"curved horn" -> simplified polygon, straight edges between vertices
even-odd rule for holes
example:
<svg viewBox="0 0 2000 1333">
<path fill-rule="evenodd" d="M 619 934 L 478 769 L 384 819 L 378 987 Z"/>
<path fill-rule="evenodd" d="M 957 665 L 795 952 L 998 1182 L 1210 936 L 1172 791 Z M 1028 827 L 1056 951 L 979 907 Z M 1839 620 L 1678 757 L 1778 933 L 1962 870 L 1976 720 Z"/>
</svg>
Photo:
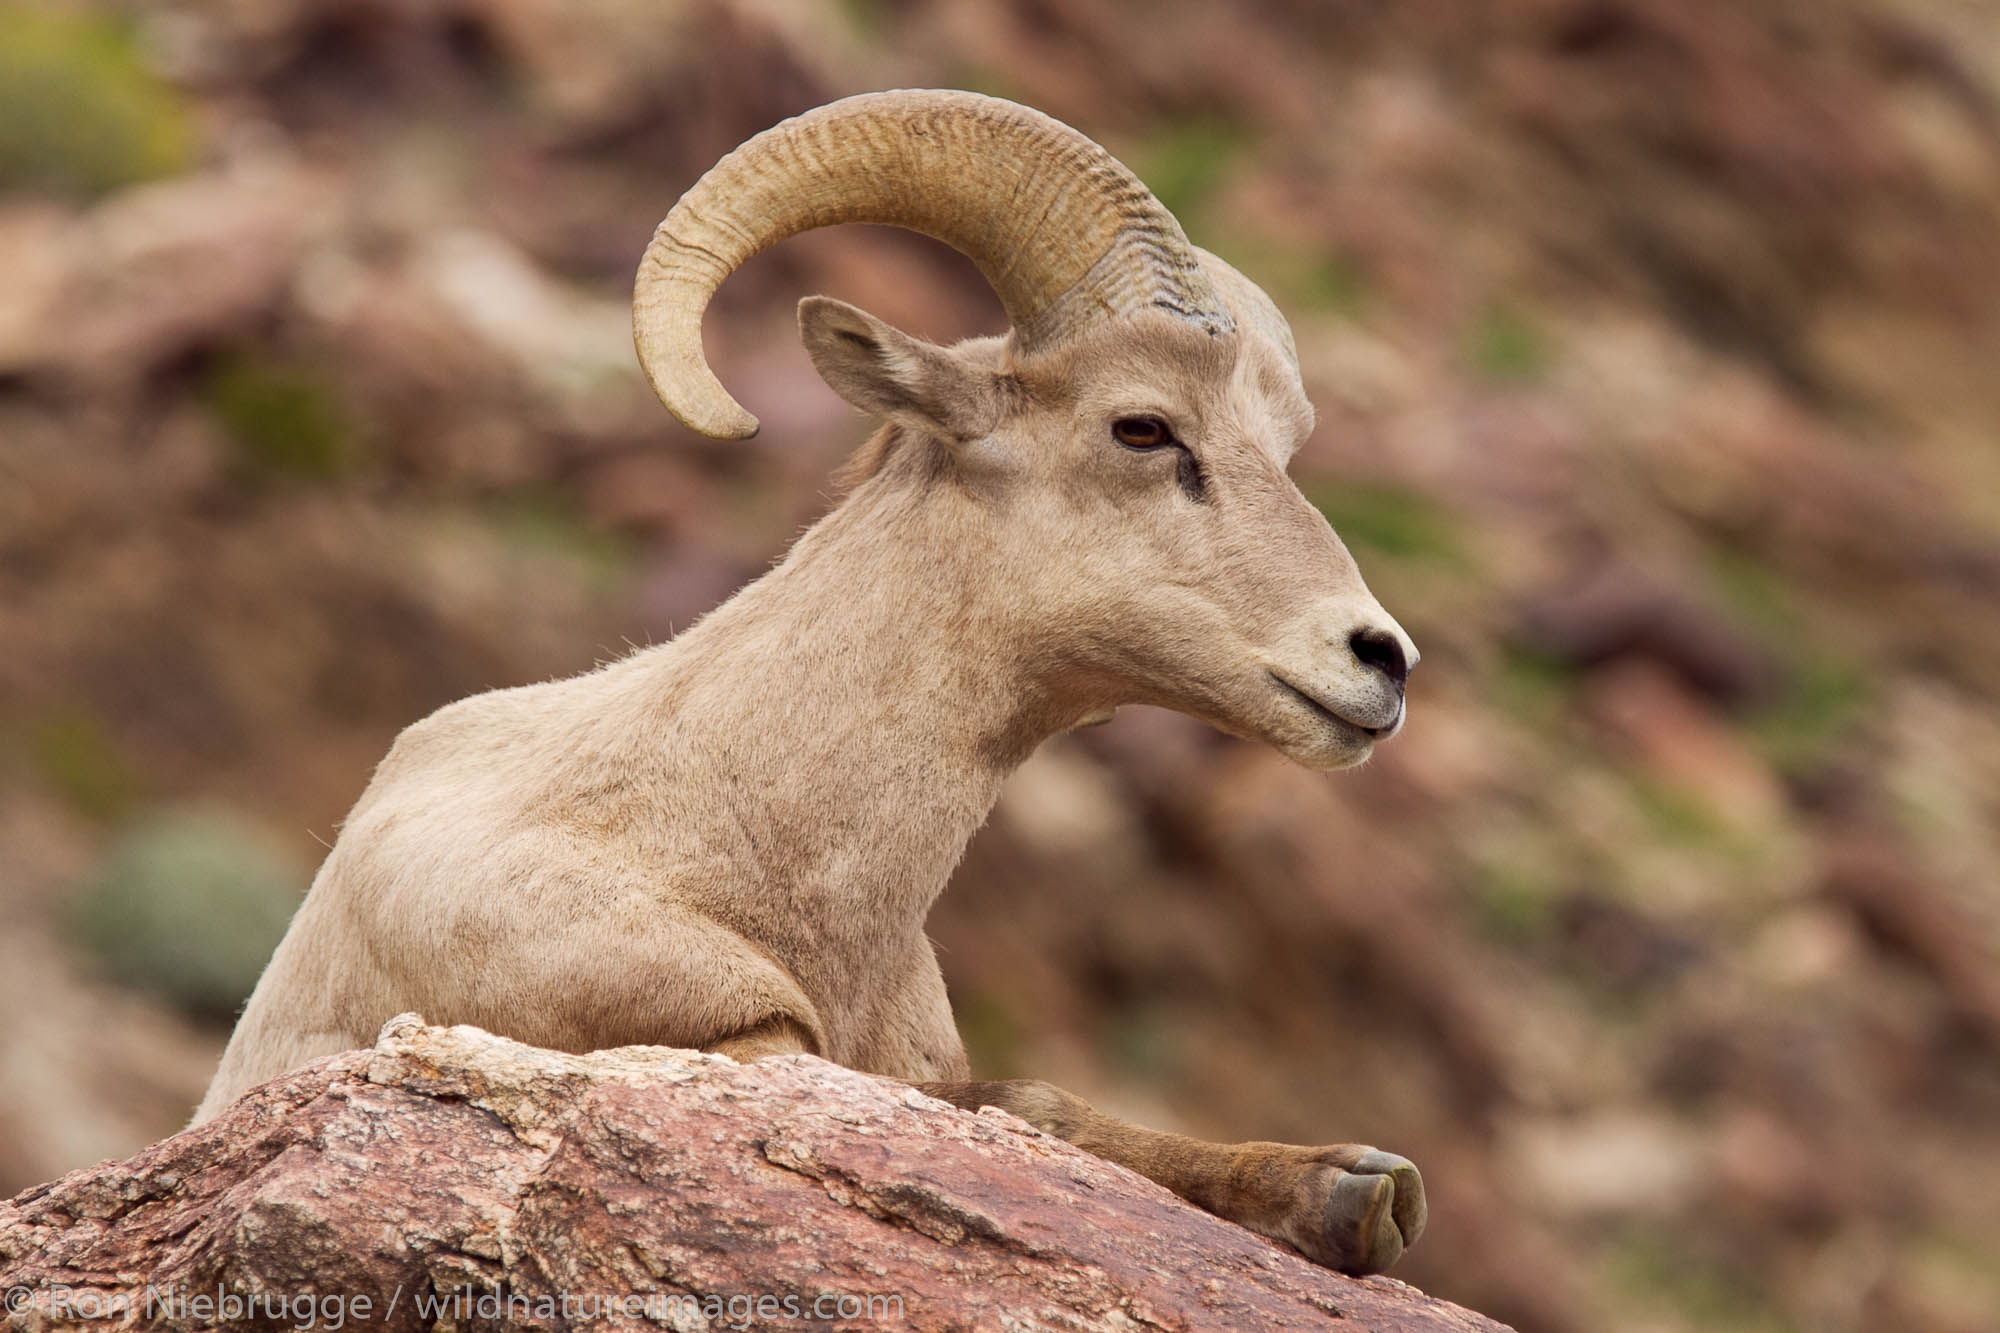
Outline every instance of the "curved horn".
<svg viewBox="0 0 2000 1333">
<path fill-rule="evenodd" d="M 717 382 L 703 355 L 700 328 L 709 299 L 727 276 L 756 252 L 800 231 L 854 221 L 898 225 L 941 240 L 969 256 L 996 291 L 1023 347 L 1047 345 L 1098 319 L 1158 307 L 1218 335 L 1233 330 L 1233 321 L 1176 220 L 1131 172 L 1092 140 L 1044 114 L 1007 101 L 963 91 L 910 90 L 855 95 L 766 129 L 721 160 L 687 192 L 657 229 L 641 263 L 634 292 L 634 338 L 649 381 L 665 405 L 689 427 L 716 438 L 747 438 L 758 424 Z"/>
</svg>

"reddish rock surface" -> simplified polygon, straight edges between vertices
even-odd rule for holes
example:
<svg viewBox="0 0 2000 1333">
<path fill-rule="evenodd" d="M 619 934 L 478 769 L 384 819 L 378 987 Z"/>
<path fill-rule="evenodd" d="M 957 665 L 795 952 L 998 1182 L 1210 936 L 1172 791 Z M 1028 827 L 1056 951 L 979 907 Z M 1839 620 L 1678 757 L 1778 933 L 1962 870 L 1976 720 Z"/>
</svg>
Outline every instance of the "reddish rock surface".
<svg viewBox="0 0 2000 1333">
<path fill-rule="evenodd" d="M 13 1328 L 428 1327 L 1090 1329 L 1502 1330 L 1502 1326 L 1388 1278 L 1346 1279 L 1182 1203 L 1162 1189 L 995 1111 L 967 1115 L 903 1086 L 802 1056 L 741 1065 L 724 1058 L 653 1047 L 572 1056 L 523 1046 L 471 1028 L 433 1028 L 408 1015 L 389 1024 L 376 1048 L 328 1058 L 250 1093 L 217 1119 L 120 1161 L 77 1172 L 0 1204 L 0 1282 Z"/>
</svg>

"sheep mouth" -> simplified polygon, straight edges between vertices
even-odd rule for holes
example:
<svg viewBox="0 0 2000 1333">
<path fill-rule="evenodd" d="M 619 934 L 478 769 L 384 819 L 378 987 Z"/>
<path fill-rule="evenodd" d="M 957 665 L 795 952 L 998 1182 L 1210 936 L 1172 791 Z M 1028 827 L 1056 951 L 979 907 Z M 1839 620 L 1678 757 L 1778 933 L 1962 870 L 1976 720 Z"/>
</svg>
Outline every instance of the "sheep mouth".
<svg viewBox="0 0 2000 1333">
<path fill-rule="evenodd" d="M 1297 700 L 1318 717 L 1344 731 L 1358 733 L 1372 742 L 1386 737 L 1396 730 L 1402 720 L 1403 710 L 1400 704 L 1394 717 L 1385 725 L 1377 727 L 1366 725 L 1344 715 L 1317 697 L 1289 681 L 1274 671 L 1266 671 L 1270 678 L 1286 694 Z"/>
</svg>

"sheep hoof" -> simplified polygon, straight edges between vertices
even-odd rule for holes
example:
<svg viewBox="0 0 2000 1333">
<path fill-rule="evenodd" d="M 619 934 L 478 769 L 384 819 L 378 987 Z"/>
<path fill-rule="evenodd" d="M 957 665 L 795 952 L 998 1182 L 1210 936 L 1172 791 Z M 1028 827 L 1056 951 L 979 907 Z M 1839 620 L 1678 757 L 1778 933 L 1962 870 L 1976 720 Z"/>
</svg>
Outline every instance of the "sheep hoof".
<svg viewBox="0 0 2000 1333">
<path fill-rule="evenodd" d="M 1346 1169 L 1329 1165 L 1330 1181 L 1316 1234 L 1301 1248 L 1313 1259 L 1348 1274 L 1359 1275 L 1382 1272 L 1394 1264 L 1423 1231 L 1427 1213 L 1423 1184 L 1417 1168 L 1408 1159 L 1372 1148 L 1364 1150 Z"/>
</svg>

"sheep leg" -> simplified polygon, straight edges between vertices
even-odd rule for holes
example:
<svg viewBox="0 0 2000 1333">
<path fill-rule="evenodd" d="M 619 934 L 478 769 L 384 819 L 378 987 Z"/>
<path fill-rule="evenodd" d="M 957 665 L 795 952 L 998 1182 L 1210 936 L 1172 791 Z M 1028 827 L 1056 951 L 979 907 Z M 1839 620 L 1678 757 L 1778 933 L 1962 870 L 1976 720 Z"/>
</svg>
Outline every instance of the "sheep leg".
<svg viewBox="0 0 2000 1333">
<path fill-rule="evenodd" d="M 707 1044 L 704 1048 L 708 1052 L 726 1055 L 740 1062 L 749 1062 L 769 1056 L 789 1054 L 819 1054 L 821 1047 L 805 1024 L 787 1015 L 779 1014 L 722 1040 Z"/>
<path fill-rule="evenodd" d="M 1363 1145 L 1308 1147 L 1262 1142 L 1222 1145 L 1132 1125 L 1099 1113 L 1081 1098 L 1043 1081 L 1018 1080 L 1002 1082 L 915 1082 L 919 1090 L 966 1110 L 996 1106 L 1093 1154 L 1140 1173 L 1192 1203 L 1269 1238 L 1288 1244 L 1315 1261 L 1353 1275 L 1384 1271 L 1421 1235 L 1427 1215 L 1423 1188 L 1417 1168 L 1404 1158 Z M 745 1062 L 777 1054 L 818 1052 L 807 1026 L 787 1015 L 778 1015 L 705 1048 Z"/>
<path fill-rule="evenodd" d="M 1305 1147 L 1266 1142 L 1223 1145 L 1134 1126 L 1101 1114 L 1077 1096 L 1041 1081 L 1020 1080 L 1004 1082 L 921 1083 L 920 1090 L 964 1109 L 996 1106 L 1089 1152 L 1140 1173 L 1192 1203 L 1269 1238 L 1289 1244 L 1317 1262 L 1353 1275 L 1384 1271 L 1421 1235 L 1427 1213 L 1418 1169 L 1407 1159 L 1362 1145 Z"/>
</svg>

